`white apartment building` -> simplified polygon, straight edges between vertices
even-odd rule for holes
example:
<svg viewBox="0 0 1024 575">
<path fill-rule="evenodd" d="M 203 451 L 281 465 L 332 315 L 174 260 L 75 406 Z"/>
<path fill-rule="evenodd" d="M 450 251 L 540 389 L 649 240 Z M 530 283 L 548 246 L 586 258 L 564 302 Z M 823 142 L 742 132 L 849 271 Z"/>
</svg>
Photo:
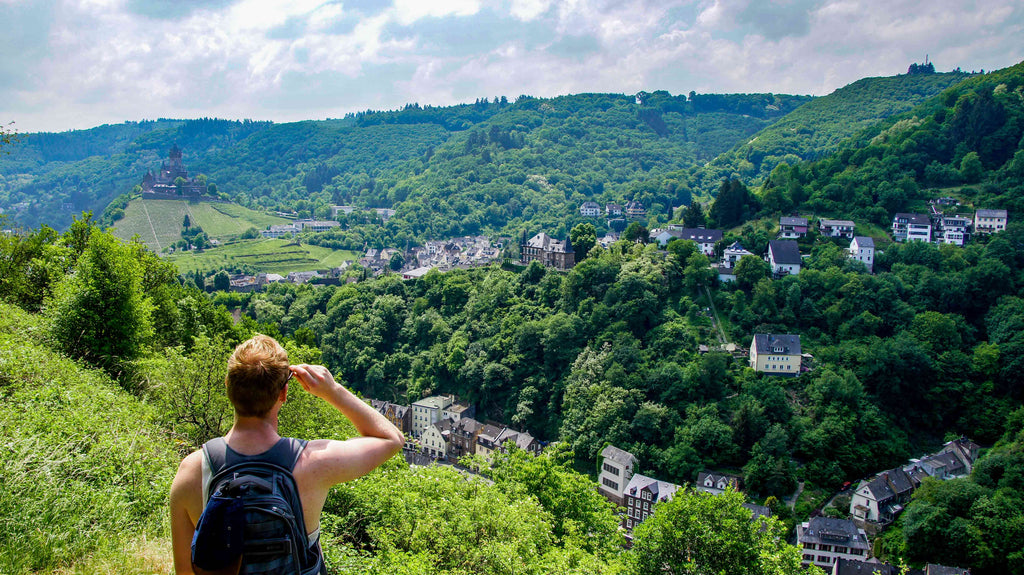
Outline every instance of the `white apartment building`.
<svg viewBox="0 0 1024 575">
<path fill-rule="evenodd" d="M 938 242 L 960 246 L 963 246 L 968 236 L 968 229 L 971 223 L 970 219 L 964 216 L 956 215 L 951 216 L 943 216 L 941 220 L 941 233 L 937 239 Z"/>
<path fill-rule="evenodd" d="M 932 224 L 929 216 L 924 214 L 918 214 L 898 213 L 893 217 L 892 231 L 895 241 L 899 242 L 914 241 L 919 241 L 932 242 Z"/>
<path fill-rule="evenodd" d="M 428 427 L 439 422 L 443 419 L 443 411 L 454 403 L 454 397 L 450 395 L 445 396 L 433 396 L 422 399 L 412 404 L 413 411 L 411 427 L 413 436 L 419 438 Z"/>
</svg>

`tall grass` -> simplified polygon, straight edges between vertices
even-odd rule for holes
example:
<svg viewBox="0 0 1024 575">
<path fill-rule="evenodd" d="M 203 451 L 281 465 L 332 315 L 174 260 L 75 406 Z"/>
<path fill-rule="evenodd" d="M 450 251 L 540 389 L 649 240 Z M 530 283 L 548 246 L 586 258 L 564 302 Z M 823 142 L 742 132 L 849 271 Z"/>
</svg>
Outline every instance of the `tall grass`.
<svg viewBox="0 0 1024 575">
<path fill-rule="evenodd" d="M 153 411 L 122 389 L 101 372 L 84 368 L 39 344 L 41 330 L 38 318 L 0 303 L 0 573 L 21 573 L 72 569 L 75 564 L 100 566 L 105 562 L 128 567 L 138 561 L 124 561 L 125 551 L 134 542 L 166 538 L 166 498 L 177 461 L 175 449 L 154 424 Z"/>
</svg>

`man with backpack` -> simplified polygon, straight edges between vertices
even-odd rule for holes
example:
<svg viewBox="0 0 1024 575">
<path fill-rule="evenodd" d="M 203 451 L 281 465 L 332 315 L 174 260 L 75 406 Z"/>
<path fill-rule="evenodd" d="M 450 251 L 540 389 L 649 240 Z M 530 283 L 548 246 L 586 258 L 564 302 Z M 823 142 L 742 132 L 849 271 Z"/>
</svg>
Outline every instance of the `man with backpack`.
<svg viewBox="0 0 1024 575">
<path fill-rule="evenodd" d="M 259 334 L 236 347 L 229 360 L 226 384 L 228 397 L 234 408 L 234 425 L 223 438 L 214 439 L 182 460 L 171 487 L 170 506 L 174 565 L 177 574 L 213 571 L 253 573 L 325 573 L 319 543 L 319 517 L 331 486 L 366 475 L 399 451 L 405 442 L 402 433 L 382 415 L 337 383 L 325 366 L 289 365 L 287 353 L 273 338 Z M 278 413 L 287 398 L 288 382 L 293 376 L 308 392 L 334 406 L 353 423 L 361 437 L 345 440 L 320 439 L 307 442 L 278 436 Z"/>
</svg>

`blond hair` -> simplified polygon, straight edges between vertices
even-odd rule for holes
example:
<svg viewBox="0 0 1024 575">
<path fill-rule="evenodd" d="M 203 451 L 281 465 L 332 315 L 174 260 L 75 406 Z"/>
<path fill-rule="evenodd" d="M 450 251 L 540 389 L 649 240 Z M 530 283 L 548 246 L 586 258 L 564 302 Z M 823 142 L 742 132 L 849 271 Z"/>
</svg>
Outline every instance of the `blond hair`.
<svg viewBox="0 0 1024 575">
<path fill-rule="evenodd" d="M 228 397 L 234 407 L 236 414 L 240 416 L 264 417 L 274 405 L 290 376 L 288 353 L 274 338 L 262 334 L 258 334 L 237 346 L 228 360 L 228 368 L 225 382 Z"/>
</svg>

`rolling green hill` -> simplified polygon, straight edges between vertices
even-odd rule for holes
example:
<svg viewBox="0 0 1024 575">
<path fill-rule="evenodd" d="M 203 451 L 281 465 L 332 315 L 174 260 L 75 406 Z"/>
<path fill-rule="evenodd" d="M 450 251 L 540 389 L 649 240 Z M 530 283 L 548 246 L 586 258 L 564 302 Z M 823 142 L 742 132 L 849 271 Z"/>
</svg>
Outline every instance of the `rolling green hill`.
<svg viewBox="0 0 1024 575">
<path fill-rule="evenodd" d="M 182 226 L 186 213 L 193 224 L 201 227 L 209 237 L 224 241 L 235 238 L 250 228 L 265 229 L 268 225 L 284 223 L 286 219 L 257 212 L 234 204 L 213 202 L 191 203 L 184 201 L 134 199 L 125 210 L 125 217 L 115 223 L 115 234 L 123 239 L 130 239 L 136 235 L 152 250 L 159 253 L 181 238 Z"/>
<path fill-rule="evenodd" d="M 112 199 L 128 192 L 147 170 L 156 169 L 173 143 L 182 148 L 190 172 L 207 174 L 222 195 L 248 207 L 296 210 L 302 215 L 325 216 L 331 204 L 397 208 L 409 197 L 420 197 L 425 204 L 408 206 L 415 217 L 399 217 L 382 235 L 390 243 L 433 235 L 451 235 L 516 226 L 535 227 L 550 225 L 541 215 L 574 212 L 579 198 L 594 197 L 622 202 L 638 196 L 660 210 L 689 201 L 689 189 L 665 178 L 716 156 L 808 101 L 809 97 L 754 94 L 679 96 L 658 92 L 639 95 L 585 94 L 547 99 L 521 97 L 514 103 L 505 100 L 439 108 L 413 105 L 394 112 L 368 112 L 337 120 L 277 124 L 215 120 L 166 121 L 99 128 L 61 134 L 29 134 L 0 161 L 0 205 L 19 225 L 30 226 L 46 223 L 59 229 L 70 223 L 71 215 L 88 208 L 99 214 Z M 423 222 L 422 209 L 437 219 Z M 548 187 L 531 184 L 539 179 L 552 184 Z M 362 245 L 365 236 L 349 242 Z"/>
<path fill-rule="evenodd" d="M 808 103 L 731 150 L 721 155 L 697 173 L 696 189 L 709 193 L 715 190 L 723 178 L 735 176 L 758 185 L 781 161 L 794 164 L 800 161 L 820 158 L 836 150 L 842 141 L 888 117 L 907 111 L 929 98 L 969 77 L 968 73 L 952 72 L 947 73 L 900 75 L 892 77 L 864 78 Z"/>
</svg>

